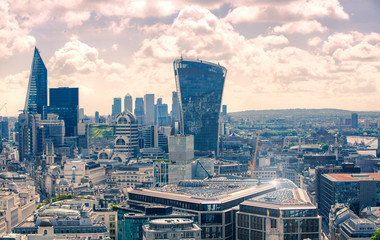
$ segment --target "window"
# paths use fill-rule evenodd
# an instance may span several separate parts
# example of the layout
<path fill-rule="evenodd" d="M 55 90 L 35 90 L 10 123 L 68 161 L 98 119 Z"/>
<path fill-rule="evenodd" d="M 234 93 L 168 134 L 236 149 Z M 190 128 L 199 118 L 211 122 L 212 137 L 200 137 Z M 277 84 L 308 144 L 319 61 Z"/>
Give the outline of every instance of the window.
<path fill-rule="evenodd" d="M 277 220 L 275 219 L 270 219 L 271 224 L 271 228 L 277 228 Z"/>

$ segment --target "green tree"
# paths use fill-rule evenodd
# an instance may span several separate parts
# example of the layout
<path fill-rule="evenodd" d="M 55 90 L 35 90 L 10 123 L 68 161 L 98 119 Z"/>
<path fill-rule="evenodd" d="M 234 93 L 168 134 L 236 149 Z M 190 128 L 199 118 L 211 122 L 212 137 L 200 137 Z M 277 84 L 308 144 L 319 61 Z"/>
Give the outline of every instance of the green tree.
<path fill-rule="evenodd" d="M 380 229 L 378 229 L 378 230 L 374 232 L 374 236 L 371 237 L 371 240 L 380 240 Z"/>

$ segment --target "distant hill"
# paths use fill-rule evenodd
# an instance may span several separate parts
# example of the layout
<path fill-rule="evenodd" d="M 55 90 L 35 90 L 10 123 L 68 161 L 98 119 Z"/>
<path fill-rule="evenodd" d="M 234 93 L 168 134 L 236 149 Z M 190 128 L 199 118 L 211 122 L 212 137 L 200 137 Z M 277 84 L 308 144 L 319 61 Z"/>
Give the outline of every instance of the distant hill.
<path fill-rule="evenodd" d="M 380 118 L 380 112 L 374 111 L 353 111 L 338 109 L 331 109 L 327 108 L 325 109 L 291 109 L 269 110 L 252 110 L 237 112 L 233 112 L 229 113 L 231 116 L 243 118 L 253 117 L 254 118 L 268 118 L 266 117 L 273 118 L 304 118 L 327 117 L 338 117 L 351 118 L 351 113 L 358 113 L 359 118 Z"/>

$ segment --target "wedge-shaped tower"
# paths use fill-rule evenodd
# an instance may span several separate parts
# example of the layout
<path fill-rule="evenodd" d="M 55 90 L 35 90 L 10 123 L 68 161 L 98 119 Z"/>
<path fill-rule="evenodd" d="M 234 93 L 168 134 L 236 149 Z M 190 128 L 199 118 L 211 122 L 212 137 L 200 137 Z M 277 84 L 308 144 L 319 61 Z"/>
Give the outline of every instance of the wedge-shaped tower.
<path fill-rule="evenodd" d="M 30 113 L 34 113 L 43 114 L 43 107 L 47 105 L 47 70 L 43 61 L 37 48 L 35 48 L 34 53 L 31 69 L 25 104 L 24 111 Z"/>

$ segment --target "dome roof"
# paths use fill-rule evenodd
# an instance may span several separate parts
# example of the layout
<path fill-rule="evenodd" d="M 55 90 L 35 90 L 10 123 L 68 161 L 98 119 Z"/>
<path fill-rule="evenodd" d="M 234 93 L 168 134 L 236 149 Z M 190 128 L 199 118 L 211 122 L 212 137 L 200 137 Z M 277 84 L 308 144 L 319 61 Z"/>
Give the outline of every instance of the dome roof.
<path fill-rule="evenodd" d="M 50 222 L 50 220 L 49 219 L 44 219 L 40 222 L 39 226 L 44 227 L 49 227 L 54 225 Z"/>
<path fill-rule="evenodd" d="M 62 179 L 59 181 L 59 185 L 66 185 L 64 186 L 68 185 L 68 184 L 67 180 L 63 179 Z"/>
<path fill-rule="evenodd" d="M 125 111 L 119 114 L 116 119 L 116 124 L 137 124 L 137 119 L 134 114 L 127 110 L 125 110 Z"/>

